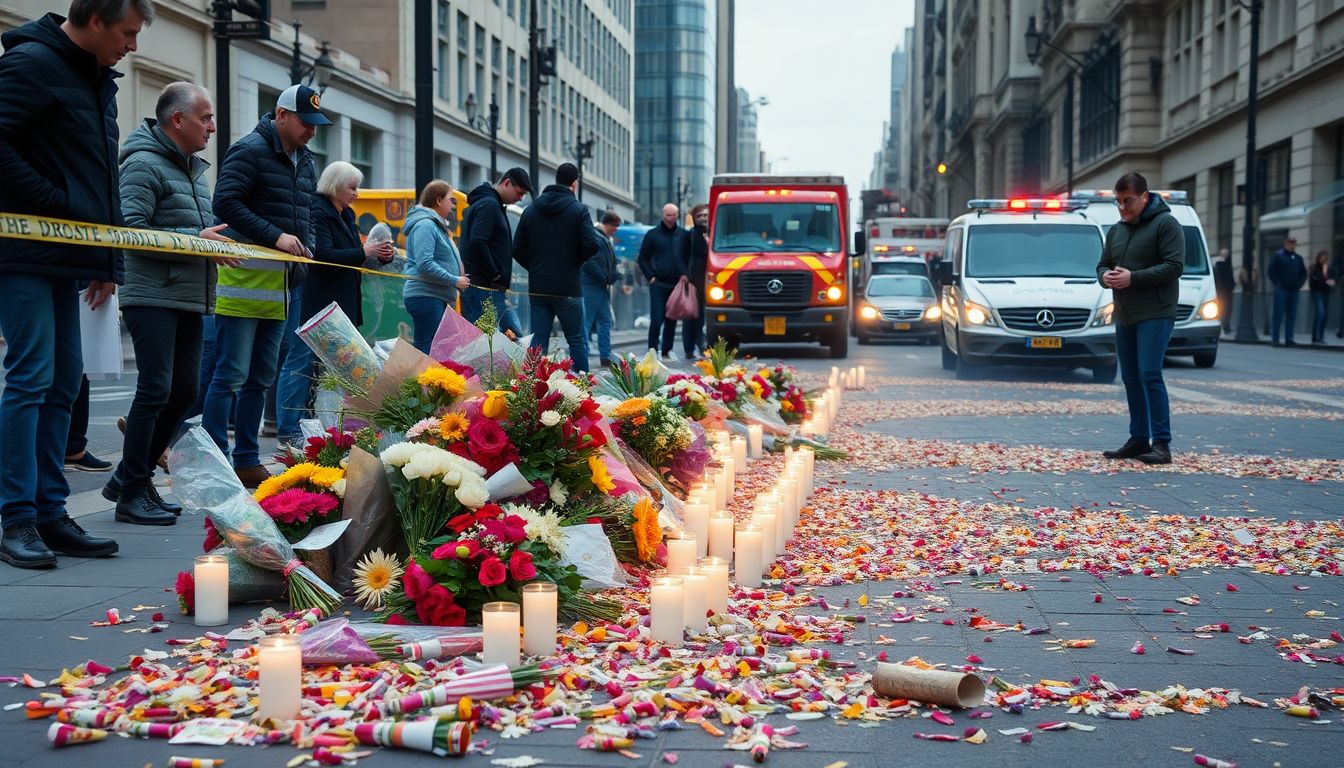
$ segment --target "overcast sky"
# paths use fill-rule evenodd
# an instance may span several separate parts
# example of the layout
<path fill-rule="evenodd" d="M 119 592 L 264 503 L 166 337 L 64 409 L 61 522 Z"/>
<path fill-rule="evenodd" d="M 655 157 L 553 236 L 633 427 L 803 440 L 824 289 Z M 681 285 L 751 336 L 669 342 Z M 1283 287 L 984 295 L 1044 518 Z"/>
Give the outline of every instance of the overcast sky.
<path fill-rule="evenodd" d="M 748 90 L 752 98 L 767 96 L 770 105 L 758 107 L 758 137 L 769 159 L 788 158 L 774 164 L 774 172 L 828 171 L 842 173 L 857 205 L 858 191 L 865 187 L 882 139 L 882 123 L 889 118 L 890 54 L 904 39 L 904 29 L 913 24 L 914 0 L 835 0 L 819 3 L 814 0 L 737 0 L 735 74 L 737 86 Z"/>

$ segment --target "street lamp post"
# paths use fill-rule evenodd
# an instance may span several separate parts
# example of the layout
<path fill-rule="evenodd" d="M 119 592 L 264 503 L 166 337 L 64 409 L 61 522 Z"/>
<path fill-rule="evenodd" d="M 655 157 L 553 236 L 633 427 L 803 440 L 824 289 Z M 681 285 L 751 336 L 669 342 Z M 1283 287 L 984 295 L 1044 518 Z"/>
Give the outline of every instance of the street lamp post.
<path fill-rule="evenodd" d="M 550 82 L 548 78 L 556 76 L 556 44 L 544 47 L 540 44 L 546 30 L 538 28 L 538 0 L 529 0 L 529 81 L 528 86 L 529 98 L 529 175 L 534 185 L 539 177 L 539 146 L 540 88 Z"/>
<path fill-rule="evenodd" d="M 782 163 L 791 159 L 789 156 L 781 156 L 783 157 L 776 158 L 769 161 L 767 171 L 769 173 L 774 173 L 774 167 L 776 163 Z"/>
<path fill-rule="evenodd" d="M 1073 145 L 1075 129 L 1075 78 L 1083 75 L 1085 65 L 1072 54 L 1054 45 L 1041 34 L 1036 25 L 1036 16 L 1030 16 L 1025 34 L 1026 53 L 1031 64 L 1036 65 L 1039 59 L 1042 47 L 1046 47 L 1062 56 L 1069 74 L 1066 80 L 1065 105 L 1067 112 L 1069 131 L 1065 161 L 1066 165 L 1066 193 L 1072 195 L 1074 183 L 1074 152 Z M 1096 86 L 1099 92 L 1109 100 L 1118 114 L 1119 110 L 1119 99 L 1098 83 Z"/>
<path fill-rule="evenodd" d="M 478 103 L 473 92 L 467 96 L 465 104 L 469 125 L 489 136 L 490 166 L 490 181 L 498 181 L 497 160 L 499 117 L 499 109 L 493 93 L 488 109 L 488 116 L 478 115 Z"/>
<path fill-rule="evenodd" d="M 582 129 L 579 130 L 573 150 L 576 158 L 579 175 L 577 191 L 577 199 L 581 202 L 583 198 L 584 180 L 583 169 L 585 160 L 593 158 L 594 137 L 590 130 L 587 140 L 582 138 Z"/>
<path fill-rule="evenodd" d="M 320 93 L 324 91 L 329 82 L 335 67 L 330 55 L 329 43 L 325 40 L 320 44 L 319 55 L 312 65 L 304 65 L 299 34 L 302 23 L 295 19 L 292 23 L 295 32 L 289 73 L 291 85 L 304 84 L 312 86 Z"/>
<path fill-rule="evenodd" d="M 1240 309 L 1235 337 L 1237 342 L 1251 342 L 1259 340 L 1255 327 L 1255 223 L 1254 219 L 1258 193 L 1256 131 L 1258 100 L 1258 64 L 1260 41 L 1260 25 L 1263 0 L 1237 0 L 1238 4 L 1250 12 L 1250 47 L 1247 119 L 1244 201 L 1245 219 L 1243 229 L 1243 265 L 1244 275 Z"/>

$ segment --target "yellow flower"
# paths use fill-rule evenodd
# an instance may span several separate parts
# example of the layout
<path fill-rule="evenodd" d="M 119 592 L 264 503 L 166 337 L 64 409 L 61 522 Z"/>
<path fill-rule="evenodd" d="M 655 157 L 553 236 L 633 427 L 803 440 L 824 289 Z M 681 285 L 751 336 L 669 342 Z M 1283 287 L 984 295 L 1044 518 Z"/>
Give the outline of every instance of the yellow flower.
<path fill-rule="evenodd" d="M 450 442 L 461 441 L 465 436 L 470 423 L 461 413 L 453 412 L 445 415 L 441 420 L 438 431 L 442 438 Z"/>
<path fill-rule="evenodd" d="M 657 358 L 651 348 L 647 354 L 636 364 L 635 369 L 636 374 L 641 378 L 648 379 L 652 377 L 658 364 Z"/>
<path fill-rule="evenodd" d="M 280 475 L 271 477 L 259 484 L 254 494 L 254 499 L 261 501 L 310 479 L 315 471 L 321 468 L 314 464 L 306 462 L 291 467 Z"/>
<path fill-rule="evenodd" d="M 481 414 L 487 418 L 494 419 L 504 418 L 508 416 L 508 407 L 506 397 L 508 392 L 504 390 L 490 390 L 487 394 L 481 408 Z"/>
<path fill-rule="evenodd" d="M 658 513 L 653 504 L 652 500 L 647 496 L 640 499 L 635 506 L 633 512 L 634 522 L 632 528 L 635 538 L 638 558 L 642 561 L 652 562 L 656 555 L 657 548 L 661 542 L 662 538 L 661 530 L 658 519 Z"/>
<path fill-rule="evenodd" d="M 620 404 L 612 413 L 613 418 L 622 419 L 641 414 L 646 412 L 651 406 L 651 401 L 646 398 L 630 398 Z"/>
<path fill-rule="evenodd" d="M 787 412 L 791 412 L 794 410 L 794 406 L 792 402 L 788 400 L 782 400 L 780 403 L 780 407 L 782 411 Z"/>
<path fill-rule="evenodd" d="M 440 366 L 434 366 L 427 369 L 418 376 L 416 380 L 420 385 L 440 390 L 454 397 L 461 396 L 466 390 L 466 381 L 461 375 L 447 368 Z"/>
<path fill-rule="evenodd" d="M 749 383 L 754 395 L 758 399 L 762 398 L 763 389 L 759 382 L 753 379 Z"/>
<path fill-rule="evenodd" d="M 695 366 L 700 369 L 705 376 L 713 376 L 715 373 L 713 362 L 707 359 L 695 361 Z"/>
<path fill-rule="evenodd" d="M 354 569 L 352 582 L 359 604 L 369 610 L 381 610 L 384 597 L 398 590 L 402 569 L 395 556 L 386 554 L 380 549 L 375 549 L 364 556 Z"/>
<path fill-rule="evenodd" d="M 612 479 L 607 469 L 598 456 L 594 455 L 588 457 L 588 463 L 591 474 L 591 479 L 595 488 L 605 494 L 610 494 L 615 487 L 615 483 Z"/>
<path fill-rule="evenodd" d="M 308 479 L 309 484 L 323 488 L 330 488 L 345 477 L 345 471 L 338 467 L 331 468 L 327 467 L 319 467 L 313 471 Z"/>

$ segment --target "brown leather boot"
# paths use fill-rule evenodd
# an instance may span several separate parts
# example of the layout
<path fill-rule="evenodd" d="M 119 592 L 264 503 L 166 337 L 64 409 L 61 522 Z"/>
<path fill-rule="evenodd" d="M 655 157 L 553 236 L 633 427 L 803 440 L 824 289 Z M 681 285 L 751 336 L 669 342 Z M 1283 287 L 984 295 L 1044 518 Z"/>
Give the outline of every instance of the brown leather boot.
<path fill-rule="evenodd" d="M 258 466 L 240 469 L 235 470 L 237 476 L 246 488 L 250 489 L 254 489 L 262 482 L 272 477 L 271 473 L 263 466 Z"/>

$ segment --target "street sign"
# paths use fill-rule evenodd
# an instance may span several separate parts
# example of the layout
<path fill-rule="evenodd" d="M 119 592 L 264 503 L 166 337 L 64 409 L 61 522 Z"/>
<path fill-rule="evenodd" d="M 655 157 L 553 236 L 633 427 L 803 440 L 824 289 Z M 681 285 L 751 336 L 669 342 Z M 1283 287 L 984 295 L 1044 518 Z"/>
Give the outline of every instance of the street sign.
<path fill-rule="evenodd" d="M 253 39 L 270 40 L 270 28 L 268 24 L 260 20 L 227 20 L 215 22 L 215 30 L 216 36 L 232 39 Z"/>

